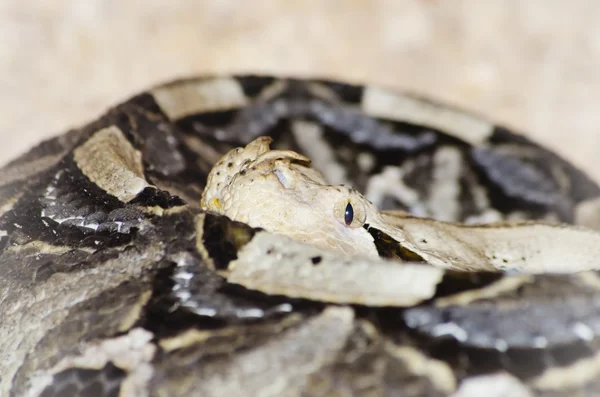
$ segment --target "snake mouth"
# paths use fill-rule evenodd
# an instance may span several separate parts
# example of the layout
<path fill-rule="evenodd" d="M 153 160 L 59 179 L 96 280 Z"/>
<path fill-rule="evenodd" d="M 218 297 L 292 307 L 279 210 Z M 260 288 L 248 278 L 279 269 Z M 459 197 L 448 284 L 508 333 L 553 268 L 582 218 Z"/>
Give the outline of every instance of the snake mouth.
<path fill-rule="evenodd" d="M 406 262 L 426 262 L 420 255 L 409 249 L 403 246 L 400 242 L 396 240 L 388 234 L 374 227 L 367 223 L 362 226 L 373 238 L 375 246 L 380 257 L 385 258 L 398 260 Z"/>

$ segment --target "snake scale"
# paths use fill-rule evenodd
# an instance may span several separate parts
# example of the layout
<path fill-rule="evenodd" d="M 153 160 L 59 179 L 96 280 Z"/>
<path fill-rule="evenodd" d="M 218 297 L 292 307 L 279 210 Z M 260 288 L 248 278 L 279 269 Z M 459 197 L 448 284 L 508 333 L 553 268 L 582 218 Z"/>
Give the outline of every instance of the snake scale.
<path fill-rule="evenodd" d="M 328 81 L 258 76 L 215 76 L 180 80 L 152 88 L 114 107 L 93 122 L 42 143 L 0 169 L 0 397 L 101 396 L 488 396 L 600 396 L 600 258 L 600 187 L 586 175 L 555 154 L 519 135 L 470 113 L 418 97 L 381 88 Z M 212 179 L 231 184 L 234 178 L 271 175 L 269 180 L 289 190 L 298 176 L 337 190 L 303 205 L 268 206 L 278 195 L 256 196 L 260 183 L 254 180 L 231 213 L 224 210 L 224 196 L 211 196 L 209 212 L 200 207 L 208 176 L 216 163 Z M 273 217 L 290 216 L 294 226 L 310 234 L 325 231 L 325 222 L 310 223 L 312 211 L 338 217 L 331 229 L 353 239 L 333 249 L 256 225 L 258 206 Z M 284 166 L 260 171 L 257 155 Z M 246 153 L 247 157 L 220 160 L 227 153 Z M 223 180 L 216 174 L 230 167 L 233 173 Z M 330 207 L 328 199 L 336 193 L 342 198 Z"/>

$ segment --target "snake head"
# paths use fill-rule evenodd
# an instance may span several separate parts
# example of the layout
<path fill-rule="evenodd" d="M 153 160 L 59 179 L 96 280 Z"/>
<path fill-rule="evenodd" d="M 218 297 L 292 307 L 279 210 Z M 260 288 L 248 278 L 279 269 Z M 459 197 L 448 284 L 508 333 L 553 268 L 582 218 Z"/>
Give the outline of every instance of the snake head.
<path fill-rule="evenodd" d="M 271 137 L 261 137 L 249 143 L 245 148 L 237 148 L 230 151 L 216 164 L 209 174 L 206 187 L 201 200 L 201 208 L 271 232 L 283 234 L 296 240 L 339 251 L 349 255 L 377 256 L 373 238 L 363 226 L 369 216 L 377 216 L 377 209 L 357 191 L 350 187 L 328 185 L 322 174 L 313 168 L 308 158 L 296 152 L 287 150 L 270 150 Z"/>

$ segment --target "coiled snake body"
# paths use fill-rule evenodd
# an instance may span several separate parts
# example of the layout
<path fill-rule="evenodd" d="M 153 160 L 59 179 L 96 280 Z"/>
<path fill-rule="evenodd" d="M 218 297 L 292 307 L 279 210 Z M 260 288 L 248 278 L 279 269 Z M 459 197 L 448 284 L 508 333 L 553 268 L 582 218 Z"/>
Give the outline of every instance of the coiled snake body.
<path fill-rule="evenodd" d="M 587 176 L 556 155 L 520 136 L 468 113 L 419 98 L 378 88 L 326 81 L 242 76 L 186 79 L 156 87 L 113 108 L 95 121 L 47 141 L 0 170 L 0 396 L 481 396 L 595 396 L 600 394 L 600 254 L 600 188 Z"/>

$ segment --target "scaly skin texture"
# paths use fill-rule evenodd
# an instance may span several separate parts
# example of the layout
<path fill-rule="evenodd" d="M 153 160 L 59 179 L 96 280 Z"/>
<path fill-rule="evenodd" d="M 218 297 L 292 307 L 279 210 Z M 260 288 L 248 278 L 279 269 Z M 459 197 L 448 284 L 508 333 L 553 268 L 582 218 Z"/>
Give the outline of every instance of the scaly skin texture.
<path fill-rule="evenodd" d="M 573 166 L 522 136 L 459 109 L 382 88 L 327 81 L 255 76 L 218 76 L 186 79 L 157 86 L 116 106 L 94 121 L 42 144 L 0 170 L 0 395 L 10 397 L 141 397 L 209 395 L 322 397 L 327 396 L 540 396 L 547 397 L 598 396 L 600 388 L 600 276 L 595 270 L 572 274 L 522 274 L 450 271 L 443 268 L 574 271 L 596 266 L 598 235 L 572 226 L 549 226 L 544 222 L 599 226 L 600 187 Z M 199 208 L 210 170 L 229 152 L 212 173 L 203 202 L 247 224 Z M 316 236 L 321 246 L 296 241 L 281 233 L 308 240 Z M 474 222 L 531 221 L 531 223 L 478 225 Z M 399 263 L 388 258 L 430 263 Z M 275 233 L 250 226 L 266 226 Z"/>

